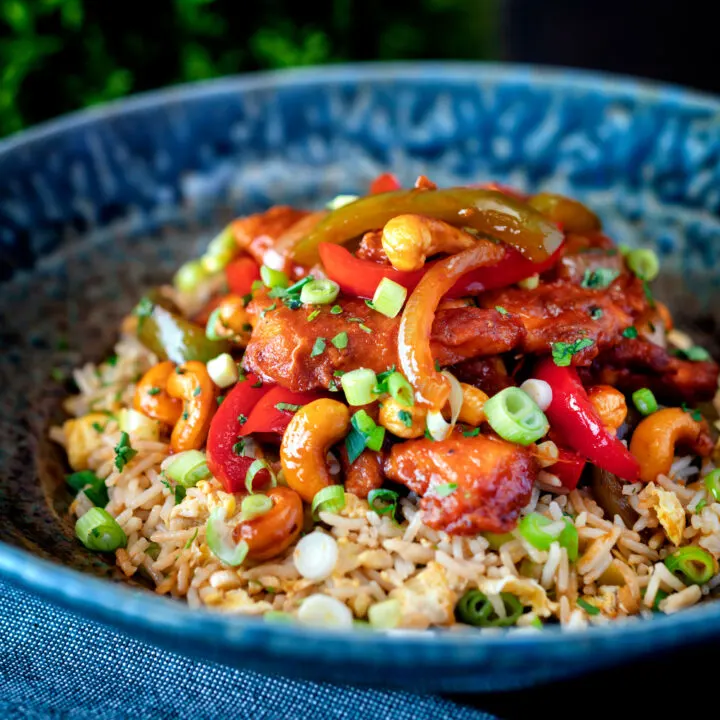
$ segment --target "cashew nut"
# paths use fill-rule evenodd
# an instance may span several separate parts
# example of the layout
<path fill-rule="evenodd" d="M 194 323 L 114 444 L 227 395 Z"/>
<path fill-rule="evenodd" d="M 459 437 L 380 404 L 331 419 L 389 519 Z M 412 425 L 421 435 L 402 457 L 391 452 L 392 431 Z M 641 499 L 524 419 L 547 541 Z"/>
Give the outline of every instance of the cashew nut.
<path fill-rule="evenodd" d="M 168 379 L 176 371 L 173 362 L 165 361 L 155 365 L 146 372 L 136 386 L 133 402 L 134 409 L 153 419 L 174 427 L 182 412 L 182 401 L 169 395 L 166 388 Z"/>
<path fill-rule="evenodd" d="M 589 389 L 588 394 L 590 400 L 594 408 L 600 417 L 606 429 L 614 435 L 627 418 L 627 406 L 625 396 L 619 391 L 608 385 L 597 385 Z"/>
<path fill-rule="evenodd" d="M 460 383 L 463 393 L 463 402 L 458 417 L 458 422 L 473 426 L 478 426 L 485 420 L 484 405 L 488 399 L 488 395 L 481 390 L 473 386 L 466 383 Z M 448 421 L 452 413 L 448 404 L 443 410 L 443 414 Z"/>
<path fill-rule="evenodd" d="M 282 487 L 274 487 L 266 493 L 273 503 L 272 507 L 267 513 L 239 523 L 233 530 L 233 538 L 236 543 L 244 541 L 248 544 L 248 557 L 254 560 L 266 560 L 280 554 L 296 541 L 302 529 L 304 517 L 302 500 L 299 494 L 290 488 Z"/>
<path fill-rule="evenodd" d="M 231 294 L 223 298 L 214 311 L 215 322 L 213 330 L 218 337 L 228 339 L 234 343 L 244 347 L 249 343 L 253 327 L 253 317 L 246 311 L 245 302 L 241 296 Z"/>
<path fill-rule="evenodd" d="M 380 404 L 378 420 L 379 424 L 398 437 L 406 439 L 423 437 L 426 426 L 427 408 L 417 405 L 407 407 L 391 397 L 386 397 Z"/>
<path fill-rule="evenodd" d="M 194 449 L 199 449 L 204 445 L 212 417 L 217 407 L 215 386 L 208 373 L 204 363 L 197 361 L 189 361 L 180 366 L 168 377 L 166 385 L 167 392 L 170 396 L 184 401 L 183 410 L 173 429 L 171 437 L 171 446 L 174 453 Z"/>
<path fill-rule="evenodd" d="M 350 428 L 350 415 L 347 406 L 340 402 L 328 399 L 319 399 L 304 406 L 295 413 L 283 436 L 280 451 L 281 462 L 287 484 L 301 496 L 304 501 L 310 503 L 317 492 L 333 483 L 327 464 L 327 455 L 331 446 L 344 438 Z"/>
<path fill-rule="evenodd" d="M 422 269 L 427 257 L 437 253 L 454 254 L 471 247 L 476 243 L 476 239 L 465 231 L 440 220 L 412 214 L 405 214 L 396 217 L 387 222 L 383 229 L 382 244 L 388 259 L 394 268 L 405 271 Z"/>
<path fill-rule="evenodd" d="M 654 481 L 659 474 L 668 475 L 676 453 L 676 446 L 683 443 L 692 453 L 705 457 L 711 454 L 712 442 L 708 431 L 707 424 L 704 420 L 697 421 L 688 413 L 679 408 L 668 408 L 656 412 L 646 418 L 637 426 L 630 443 L 630 451 L 640 464 L 640 479 L 645 482 Z"/>

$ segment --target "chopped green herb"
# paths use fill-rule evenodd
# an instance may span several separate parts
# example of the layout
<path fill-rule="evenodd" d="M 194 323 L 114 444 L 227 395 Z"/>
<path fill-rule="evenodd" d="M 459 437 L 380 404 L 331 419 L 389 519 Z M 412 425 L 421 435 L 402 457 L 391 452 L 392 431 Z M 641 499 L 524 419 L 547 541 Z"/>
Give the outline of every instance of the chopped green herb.
<path fill-rule="evenodd" d="M 127 432 L 122 432 L 118 444 L 114 447 L 115 457 L 114 464 L 118 471 L 122 472 L 127 463 L 138 454 L 132 447 L 129 440 L 129 436 Z"/>
<path fill-rule="evenodd" d="M 330 310 L 331 315 L 338 315 L 342 313 L 343 311 L 342 307 L 338 305 L 334 305 Z"/>
<path fill-rule="evenodd" d="M 359 432 L 356 428 L 352 427 L 345 439 L 345 446 L 349 463 L 353 463 L 365 449 L 365 438 L 363 434 Z"/>
<path fill-rule="evenodd" d="M 197 538 L 199 530 L 197 527 L 192 537 L 188 539 L 184 546 L 184 549 L 189 549 L 192 545 L 196 538 Z"/>
<path fill-rule="evenodd" d="M 160 394 L 161 390 L 161 388 L 157 387 L 151 387 L 147 392 L 148 395 L 154 396 Z"/>
<path fill-rule="evenodd" d="M 694 362 L 698 362 L 710 360 L 711 356 L 709 352 L 700 346 L 693 346 L 687 349 L 674 349 L 671 354 Z"/>
<path fill-rule="evenodd" d="M 651 308 L 655 308 L 656 304 L 648 281 L 644 280 L 643 279 L 642 284 L 644 293 L 647 300 Z"/>
<path fill-rule="evenodd" d="M 375 309 L 372 301 L 367 299 L 364 301 L 368 308 L 373 309 Z"/>
<path fill-rule="evenodd" d="M 218 397 L 217 395 L 216 401 L 218 406 L 221 405 L 225 398 L 225 395 L 219 395 Z"/>
<path fill-rule="evenodd" d="M 159 544 L 155 542 L 150 542 L 145 550 L 145 554 L 148 555 L 154 562 L 160 556 L 161 548 Z"/>
<path fill-rule="evenodd" d="M 347 321 L 353 323 L 363 323 L 363 319 L 362 318 L 354 317 L 350 317 L 352 318 L 347 318 Z"/>
<path fill-rule="evenodd" d="M 446 497 L 450 495 L 456 491 L 458 486 L 457 483 L 452 483 L 452 482 L 435 486 L 434 490 L 437 495 L 441 497 Z"/>
<path fill-rule="evenodd" d="M 495 306 L 495 310 L 499 313 L 504 316 L 509 314 L 509 313 L 504 307 L 500 306 Z"/>
<path fill-rule="evenodd" d="M 262 318 L 264 318 L 268 312 L 275 310 L 277 307 L 277 303 L 273 303 L 262 310 L 261 315 Z"/>
<path fill-rule="evenodd" d="M 97 507 L 104 508 L 109 501 L 108 491 L 104 481 L 91 471 L 86 470 L 73 473 L 65 477 L 67 484 L 74 490 L 78 492 L 82 491 L 89 500 Z"/>
<path fill-rule="evenodd" d="M 364 332 L 370 334 L 374 331 L 370 328 L 366 325 L 361 323 L 357 326 Z"/>
<path fill-rule="evenodd" d="M 260 379 L 259 378 L 256 382 L 251 385 L 251 387 L 256 389 L 262 387 L 263 383 L 264 382 Z"/>
<path fill-rule="evenodd" d="M 424 433 L 425 440 L 426 439 L 434 442 L 434 439 L 430 433 L 427 427 L 426 426 Z"/>
<path fill-rule="evenodd" d="M 331 380 L 328 385 L 328 390 L 331 392 L 337 392 L 340 390 L 339 389 L 335 380 Z"/>
<path fill-rule="evenodd" d="M 138 323 L 137 328 L 138 332 L 141 330 L 144 324 L 145 320 L 151 316 L 154 310 L 154 305 L 148 297 L 143 297 L 135 308 L 133 313 L 138 319 Z"/>
<path fill-rule="evenodd" d="M 174 489 L 174 493 L 175 505 L 180 504 L 186 495 L 186 489 L 184 486 L 177 484 Z"/>
<path fill-rule="evenodd" d="M 240 456 L 244 456 L 245 440 L 241 439 L 232 446 L 232 451 L 234 455 Z"/>
<path fill-rule="evenodd" d="M 246 423 L 248 419 L 246 415 L 240 413 L 237 417 L 238 422 L 242 425 Z"/>
<path fill-rule="evenodd" d="M 585 610 L 589 615 L 594 616 L 600 614 L 600 609 L 597 607 L 591 604 L 582 598 L 578 598 L 576 602 L 577 605 Z"/>
<path fill-rule="evenodd" d="M 118 358 L 117 354 L 112 354 L 106 359 L 105 364 L 110 365 L 108 366 L 115 367 L 117 364 Z"/>
<path fill-rule="evenodd" d="M 251 332 L 253 328 L 253 326 L 249 323 L 243 323 L 243 324 L 241 328 L 243 332 Z"/>
<path fill-rule="evenodd" d="M 481 428 L 477 427 L 476 428 L 468 429 L 464 430 L 462 434 L 466 437 L 475 437 L 479 435 L 480 433 L 480 429 Z"/>
<path fill-rule="evenodd" d="M 318 309 L 316 309 L 307 316 L 307 321 L 311 322 L 319 316 L 321 311 Z"/>
<path fill-rule="evenodd" d="M 299 309 L 303 304 L 298 296 L 291 296 L 283 297 L 282 301 L 289 309 L 294 310 Z"/>
<path fill-rule="evenodd" d="M 333 376 L 336 377 L 341 377 L 346 374 L 346 372 L 342 370 L 337 370 L 333 372 Z"/>
<path fill-rule="evenodd" d="M 55 381 L 62 384 L 65 380 L 65 373 L 61 368 L 57 367 L 53 367 L 50 372 L 50 377 Z"/>
<path fill-rule="evenodd" d="M 693 511 L 694 513 L 698 513 L 702 511 L 707 505 L 708 504 L 707 500 L 703 498 L 696 505 Z"/>
<path fill-rule="evenodd" d="M 331 343 L 338 349 L 345 349 L 348 344 L 348 333 L 343 331 L 332 338 Z"/>
<path fill-rule="evenodd" d="M 247 306 L 252 300 L 252 293 L 247 293 L 246 295 L 242 296 L 242 301 L 243 307 L 247 307 Z"/>
<path fill-rule="evenodd" d="M 192 394 L 195 397 L 199 396 L 201 393 L 201 387 L 199 386 L 197 387 L 196 387 Z"/>
<path fill-rule="evenodd" d="M 400 410 L 398 413 L 398 417 L 403 424 L 408 428 L 411 428 L 413 423 L 412 415 L 409 411 L 405 410 Z"/>
<path fill-rule="evenodd" d="M 276 409 L 282 412 L 296 412 L 303 406 L 299 404 L 295 404 L 280 402 L 275 405 Z"/>
<path fill-rule="evenodd" d="M 558 342 L 551 344 L 552 354 L 553 360 L 556 365 L 563 367 L 570 366 L 572 357 L 584 349 L 593 345 L 594 341 L 589 338 L 581 338 L 572 343 Z"/>
<path fill-rule="evenodd" d="M 638 331 L 634 326 L 630 326 L 622 332 L 622 336 L 629 339 L 634 339 L 638 337 Z"/>
<path fill-rule="evenodd" d="M 596 320 L 602 318 L 604 313 L 602 309 L 598 307 L 594 306 L 590 308 L 590 315 L 591 319 Z"/>
<path fill-rule="evenodd" d="M 182 418 L 184 421 L 188 420 L 189 416 L 189 412 L 188 411 L 184 411 L 182 414 Z"/>
<path fill-rule="evenodd" d="M 608 287 L 619 275 L 619 271 L 607 268 L 598 268 L 595 270 L 586 270 L 581 283 L 582 288 L 595 289 L 603 289 Z"/>
<path fill-rule="evenodd" d="M 326 339 L 322 337 L 318 337 L 315 341 L 312 348 L 310 357 L 315 357 L 321 355 L 325 351 L 326 347 Z"/>
<path fill-rule="evenodd" d="M 702 414 L 699 410 L 687 407 L 687 403 L 684 402 L 680 405 L 683 411 L 690 414 L 692 419 L 698 422 L 702 421 Z"/>
<path fill-rule="evenodd" d="M 438 360 L 435 360 L 434 365 L 435 369 L 437 372 L 441 372 L 442 370 L 442 368 Z"/>
<path fill-rule="evenodd" d="M 93 428 L 97 433 L 101 433 L 104 432 L 106 426 L 104 426 L 97 422 L 95 422 L 91 424 Z"/>
<path fill-rule="evenodd" d="M 175 371 L 178 375 L 182 375 L 186 373 L 186 370 L 183 368 L 179 366 L 178 366 Z"/>

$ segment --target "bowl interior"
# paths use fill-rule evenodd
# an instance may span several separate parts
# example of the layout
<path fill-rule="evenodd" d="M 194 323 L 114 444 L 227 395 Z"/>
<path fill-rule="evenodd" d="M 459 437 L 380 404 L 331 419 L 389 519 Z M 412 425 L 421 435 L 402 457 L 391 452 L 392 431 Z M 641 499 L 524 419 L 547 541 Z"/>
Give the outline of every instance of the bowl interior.
<path fill-rule="evenodd" d="M 120 321 L 146 288 L 168 279 L 180 263 L 197 254 L 229 218 L 280 203 L 316 207 L 338 193 L 364 192 L 371 178 L 390 168 L 407 185 L 421 172 L 441 185 L 497 180 L 527 190 L 545 189 L 577 196 L 598 211 L 609 234 L 622 244 L 652 246 L 660 254 L 665 272 L 655 294 L 672 308 L 678 325 L 694 333 L 699 343 L 719 352 L 717 325 L 720 315 L 719 232 L 720 102 L 683 91 L 579 74 L 483 65 L 343 68 L 238 78 L 145 96 L 50 124 L 0 144 L 0 429 L 0 540 L 42 557 L 104 577 L 119 578 L 115 567 L 78 546 L 67 513 L 70 498 L 62 481 L 66 468 L 61 451 L 46 438 L 49 427 L 63 418 L 59 403 L 68 391 L 70 370 L 84 361 L 98 361 L 110 353 Z"/>

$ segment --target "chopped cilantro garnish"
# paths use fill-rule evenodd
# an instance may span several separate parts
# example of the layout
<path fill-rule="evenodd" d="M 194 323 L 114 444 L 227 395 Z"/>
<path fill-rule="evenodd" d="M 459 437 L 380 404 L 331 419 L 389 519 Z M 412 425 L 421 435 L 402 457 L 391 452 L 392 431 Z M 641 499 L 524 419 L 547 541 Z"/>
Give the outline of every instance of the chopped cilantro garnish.
<path fill-rule="evenodd" d="M 584 349 L 593 345 L 594 341 L 589 338 L 581 338 L 572 343 L 558 342 L 551 344 L 552 354 L 552 358 L 556 365 L 563 367 L 570 366 L 572 357 Z"/>
<path fill-rule="evenodd" d="M 232 446 L 232 453 L 238 456 L 243 456 L 244 453 L 245 441 L 241 439 Z"/>
<path fill-rule="evenodd" d="M 695 507 L 693 511 L 694 513 L 698 513 L 702 511 L 707 505 L 708 504 L 707 500 L 704 498 L 698 502 Z"/>
<path fill-rule="evenodd" d="M 277 303 L 273 303 L 262 310 L 261 315 L 262 318 L 264 318 L 268 312 L 275 310 L 277 307 Z"/>
<path fill-rule="evenodd" d="M 633 326 L 631 326 L 622 331 L 622 336 L 629 339 L 634 339 L 638 337 L 638 330 Z"/>
<path fill-rule="evenodd" d="M 137 450 L 133 449 L 130 443 L 128 432 L 122 432 L 118 444 L 114 447 L 115 457 L 114 464 L 120 473 L 131 459 L 137 455 Z"/>
<path fill-rule="evenodd" d="M 53 367 L 50 372 L 50 377 L 55 381 L 59 383 L 63 383 L 65 381 L 66 377 L 64 372 L 61 368 L 57 367 Z"/>
<path fill-rule="evenodd" d="M 446 497 L 454 493 L 458 486 L 457 483 L 452 483 L 452 482 L 435 486 L 434 490 L 437 495 L 441 497 Z"/>
<path fill-rule="evenodd" d="M 148 389 L 147 394 L 153 396 L 160 394 L 161 390 L 161 388 L 157 387 L 150 387 L 152 388 Z"/>
<path fill-rule="evenodd" d="M 374 306 L 373 302 L 370 300 L 366 299 L 365 302 L 368 308 L 373 309 L 375 309 Z"/>
<path fill-rule="evenodd" d="M 105 363 L 111 367 L 115 367 L 117 363 L 118 359 L 118 358 L 117 354 L 112 354 L 106 359 Z"/>
<path fill-rule="evenodd" d="M 425 440 L 426 439 L 432 441 L 434 441 L 434 439 L 430 433 L 427 427 L 426 426 L 424 433 Z"/>
<path fill-rule="evenodd" d="M 462 432 L 463 436 L 468 437 L 475 437 L 479 435 L 480 433 L 480 429 L 481 428 L 477 427 L 475 428 L 467 429 Z"/>
<path fill-rule="evenodd" d="M 586 270 L 581 283 L 582 287 L 590 289 L 603 289 L 608 287 L 619 275 L 619 271 L 607 268 L 598 268 L 594 270 Z"/>
<path fill-rule="evenodd" d="M 338 305 L 334 305 L 330 310 L 331 315 L 337 315 L 342 313 L 343 311 L 342 307 Z"/>
<path fill-rule="evenodd" d="M 217 405 L 221 405 L 225 398 L 225 395 L 218 395 L 216 399 Z"/>
<path fill-rule="evenodd" d="M 180 504 L 186 495 L 186 489 L 184 486 L 177 484 L 174 489 L 174 493 L 175 505 Z"/>
<path fill-rule="evenodd" d="M 358 317 L 350 317 L 352 318 L 347 318 L 347 321 L 353 323 L 363 323 L 363 319 Z"/>
<path fill-rule="evenodd" d="M 702 420 L 702 413 L 697 409 L 689 408 L 687 403 L 683 402 L 681 406 L 683 411 L 690 414 L 692 419 L 698 422 Z"/>
<path fill-rule="evenodd" d="M 413 423 L 412 415 L 409 411 L 405 410 L 400 410 L 398 413 L 398 417 L 403 424 L 408 428 L 411 428 Z"/>
<path fill-rule="evenodd" d="M 247 293 L 246 295 L 242 296 L 242 301 L 243 307 L 247 307 L 247 306 L 252 300 L 252 293 Z"/>
<path fill-rule="evenodd" d="M 339 389 L 335 380 L 331 380 L 328 385 L 328 390 L 331 392 L 337 392 L 340 390 Z"/>
<path fill-rule="evenodd" d="M 249 323 L 244 323 L 241 328 L 243 332 L 252 332 L 253 326 Z"/>
<path fill-rule="evenodd" d="M 357 326 L 364 332 L 370 334 L 374 331 L 370 328 L 366 325 L 361 323 Z"/>
<path fill-rule="evenodd" d="M 310 357 L 315 357 L 321 355 L 325 351 L 326 347 L 326 339 L 322 337 L 315 338 Z"/>
<path fill-rule="evenodd" d="M 331 339 L 331 343 L 338 349 L 345 349 L 348 344 L 348 336 L 347 332 L 341 332 Z"/>
<path fill-rule="evenodd" d="M 197 538 L 199 530 L 200 529 L 196 528 L 194 534 L 188 540 L 184 545 L 184 549 L 189 549 L 192 545 L 196 538 Z"/>
<path fill-rule="evenodd" d="M 237 417 L 237 421 L 242 425 L 246 423 L 248 419 L 246 415 L 240 413 Z"/>
<path fill-rule="evenodd" d="M 602 318 L 604 313 L 602 309 L 598 307 L 594 306 L 590 308 L 590 315 L 591 319 L 596 320 Z"/>
<path fill-rule="evenodd" d="M 342 377 L 345 373 L 345 371 L 341 370 L 337 370 L 333 372 L 333 376 L 336 377 Z"/>
<path fill-rule="evenodd" d="M 93 422 L 92 424 L 92 428 L 98 433 L 102 433 L 105 429 L 106 425 L 104 426 L 97 422 Z"/>
<path fill-rule="evenodd" d="M 318 309 L 316 309 L 307 316 L 307 321 L 311 322 L 319 316 L 321 311 Z"/>
<path fill-rule="evenodd" d="M 189 416 L 189 412 L 188 411 L 184 411 L 182 414 L 182 418 L 184 421 L 188 420 Z"/>
<path fill-rule="evenodd" d="M 676 349 L 672 351 L 672 354 L 678 357 L 684 358 L 691 361 L 697 362 L 709 360 L 711 359 L 710 352 L 699 346 L 693 346 L 687 349 Z"/>
<path fill-rule="evenodd" d="M 193 394 L 194 397 L 196 397 L 200 395 L 202 390 L 200 386 L 199 386 L 197 387 L 196 387 L 192 394 Z"/>
<path fill-rule="evenodd" d="M 377 381 L 375 387 L 373 390 L 374 394 L 380 395 L 388 392 L 387 380 L 396 370 L 396 366 L 392 365 L 388 370 L 382 372 L 377 375 Z"/>
<path fill-rule="evenodd" d="M 295 404 L 280 402 L 275 405 L 275 407 L 278 411 L 285 412 L 291 412 L 293 413 L 298 411 L 303 406 L 299 404 Z"/>
<path fill-rule="evenodd" d="M 644 293 L 649 304 L 651 308 L 655 308 L 656 304 L 648 281 L 644 280 L 643 279 L 642 284 Z"/>
<path fill-rule="evenodd" d="M 251 387 L 256 389 L 262 387 L 263 383 L 264 382 L 260 379 L 259 378 L 256 382 L 251 385 Z"/>
<path fill-rule="evenodd" d="M 594 616 L 600 614 L 600 609 L 586 601 L 582 598 L 578 598 L 576 602 L 578 606 L 585 610 L 589 615 Z"/>
<path fill-rule="evenodd" d="M 441 372 L 442 368 L 438 360 L 435 360 L 434 363 L 435 370 L 438 372 Z"/>
<path fill-rule="evenodd" d="M 495 306 L 495 310 L 499 313 L 504 316 L 509 314 L 509 313 L 504 307 L 500 306 Z"/>

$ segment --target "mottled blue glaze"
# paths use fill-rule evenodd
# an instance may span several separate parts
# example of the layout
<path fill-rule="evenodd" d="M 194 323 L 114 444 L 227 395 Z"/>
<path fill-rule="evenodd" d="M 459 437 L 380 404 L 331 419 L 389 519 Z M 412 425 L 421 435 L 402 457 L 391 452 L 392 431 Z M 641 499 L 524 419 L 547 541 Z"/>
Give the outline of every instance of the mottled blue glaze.
<path fill-rule="evenodd" d="M 165 279 L 231 216 L 279 203 L 318 204 L 337 193 L 363 191 L 371 177 L 390 168 L 407 184 L 422 172 L 443 185 L 494 179 L 526 189 L 545 188 L 578 196 L 597 208 L 610 234 L 626 243 L 655 245 L 668 272 L 657 293 L 716 350 L 720 213 L 720 101 L 688 91 L 612 77 L 507 66 L 426 64 L 328 68 L 229 79 L 146 95 L 53 122 L 0 143 L 0 565 L 3 576 L 62 605 L 178 651 L 244 667 L 334 681 L 397 685 L 420 691 L 479 691 L 518 687 L 578 673 L 720 636 L 720 602 L 646 622 L 633 620 L 574 634 L 551 629 L 541 634 L 323 633 L 204 611 L 192 613 L 180 604 L 118 581 L 113 566 L 77 547 L 68 518 L 61 453 L 45 439 L 48 426 L 58 419 L 64 389 L 49 379 L 51 367 L 68 369 L 85 357 L 97 359 L 109 350 L 119 320 L 145 287 Z"/>

